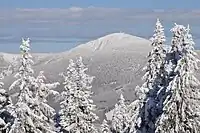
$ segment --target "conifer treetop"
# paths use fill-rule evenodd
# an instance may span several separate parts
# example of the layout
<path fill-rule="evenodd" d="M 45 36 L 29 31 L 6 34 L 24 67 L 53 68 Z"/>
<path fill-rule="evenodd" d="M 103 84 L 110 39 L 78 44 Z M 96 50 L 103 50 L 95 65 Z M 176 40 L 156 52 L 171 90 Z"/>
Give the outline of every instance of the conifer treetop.
<path fill-rule="evenodd" d="M 24 38 L 22 38 L 22 42 L 20 46 L 20 52 L 22 53 L 26 53 L 30 51 L 30 39 L 28 37 L 26 41 Z"/>
<path fill-rule="evenodd" d="M 83 64 L 82 57 L 76 59 L 76 61 L 70 60 L 70 63 L 65 73 L 62 73 L 62 74 L 64 78 L 64 90 L 61 94 L 61 100 L 60 104 L 61 110 L 59 111 L 60 117 L 60 124 L 62 129 L 65 130 L 72 132 L 84 132 L 93 133 L 97 132 L 96 127 L 95 129 L 94 123 L 98 118 L 98 117 L 94 112 L 96 108 L 97 107 L 93 104 L 93 100 L 91 99 L 91 95 L 93 94 L 91 90 L 92 86 L 91 84 L 93 79 L 93 77 L 86 74 L 87 67 Z"/>
<path fill-rule="evenodd" d="M 157 20 L 155 28 L 153 37 L 150 39 L 152 43 L 150 44 L 153 46 L 161 45 L 164 44 L 165 40 L 166 41 L 164 32 L 164 28 L 161 23 L 158 17 Z"/>
<path fill-rule="evenodd" d="M 175 23 L 175 26 L 169 31 L 171 31 L 173 35 L 171 45 L 172 43 L 172 49 L 173 51 L 175 46 L 177 51 L 178 49 L 180 51 L 182 46 L 184 35 L 186 34 L 187 30 L 185 27 L 186 26 L 180 25 L 179 25 Z"/>
<path fill-rule="evenodd" d="M 112 129 L 116 132 L 124 132 L 128 130 L 129 126 L 130 119 L 128 113 L 127 105 L 125 104 L 125 100 L 122 94 L 121 93 L 120 98 L 116 104 L 115 105 L 114 112 L 113 110 L 112 123 Z"/>

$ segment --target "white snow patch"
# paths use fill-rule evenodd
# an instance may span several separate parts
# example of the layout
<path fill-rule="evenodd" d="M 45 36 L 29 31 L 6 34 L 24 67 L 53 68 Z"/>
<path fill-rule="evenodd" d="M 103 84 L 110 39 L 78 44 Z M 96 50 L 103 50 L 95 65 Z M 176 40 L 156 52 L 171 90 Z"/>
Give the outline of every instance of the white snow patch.
<path fill-rule="evenodd" d="M 2 55 L 4 60 L 9 63 L 11 63 L 15 61 L 16 61 L 16 59 L 20 56 L 18 54 L 14 54 L 4 53 L 0 53 L 0 55 Z"/>
<path fill-rule="evenodd" d="M 114 110 L 111 110 L 105 114 L 107 119 L 107 120 L 111 121 L 112 119 Z"/>

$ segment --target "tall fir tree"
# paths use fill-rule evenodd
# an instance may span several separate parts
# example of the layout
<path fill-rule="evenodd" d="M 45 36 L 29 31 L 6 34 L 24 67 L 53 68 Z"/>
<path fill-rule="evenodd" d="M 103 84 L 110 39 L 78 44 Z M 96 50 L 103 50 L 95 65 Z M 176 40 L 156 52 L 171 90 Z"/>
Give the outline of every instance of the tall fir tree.
<path fill-rule="evenodd" d="M 141 87 L 141 91 L 139 92 L 143 92 L 143 98 L 140 98 L 140 106 L 138 120 L 135 122 L 139 122 L 141 123 L 131 124 L 137 126 L 136 130 L 138 131 L 136 132 L 149 133 L 154 133 L 155 131 L 155 123 L 159 113 L 158 105 L 158 101 L 161 94 L 160 94 L 166 85 L 167 81 L 167 73 L 165 70 L 165 65 L 166 51 L 164 47 L 165 40 L 164 29 L 159 20 L 160 19 L 157 19 L 156 26 L 155 28 L 153 37 L 151 39 L 151 44 L 153 47 L 152 51 L 149 53 L 148 57 L 148 61 L 146 67 L 143 68 L 146 72 L 144 76 L 143 75 L 143 80 L 145 81 Z"/>
<path fill-rule="evenodd" d="M 112 131 L 115 133 L 124 133 L 128 131 L 129 129 L 129 117 L 128 113 L 127 106 L 125 103 L 125 100 L 122 94 L 121 93 L 120 98 L 118 102 L 115 106 L 113 113 L 112 120 Z"/>
<path fill-rule="evenodd" d="M 53 118 L 55 114 L 55 110 L 49 105 L 47 100 L 48 96 L 52 95 L 54 96 L 58 96 L 59 94 L 58 92 L 53 90 L 54 89 L 60 84 L 58 82 L 52 83 L 44 83 L 46 82 L 46 78 L 43 71 L 40 71 L 40 72 L 37 78 L 36 79 L 36 90 L 34 96 L 36 103 L 35 103 L 36 105 L 34 109 L 33 107 L 33 113 L 37 115 L 43 119 L 43 121 L 39 121 L 39 123 L 34 123 L 35 126 L 40 129 L 41 132 L 50 133 L 55 133 L 56 131 L 55 126 L 54 128 L 54 123 Z"/>
<path fill-rule="evenodd" d="M 69 110 L 69 107 L 72 101 L 71 100 L 71 96 L 70 96 L 72 92 L 72 96 L 73 94 L 75 89 L 74 88 L 76 87 L 75 80 L 76 82 L 75 75 L 77 75 L 76 69 L 75 68 L 75 64 L 73 60 L 71 59 L 70 58 L 69 65 L 66 70 L 65 74 L 63 73 L 61 73 L 61 77 L 62 75 L 64 79 L 63 86 L 64 84 L 64 89 L 61 93 L 61 95 L 60 100 L 61 100 L 60 104 L 60 108 L 61 108 L 59 112 L 59 124 L 61 128 L 60 131 L 66 132 L 65 128 L 70 127 L 70 121 L 73 121 L 74 117 L 71 118 Z"/>
<path fill-rule="evenodd" d="M 63 74 L 63 75 L 65 79 L 64 83 L 65 87 L 64 88 L 65 90 L 61 93 L 62 101 L 60 104 L 61 109 L 59 113 L 60 115 L 60 124 L 63 130 L 66 131 L 70 131 L 70 133 L 83 133 L 81 132 L 93 133 L 97 132 L 97 130 L 94 125 L 94 123 L 98 118 L 96 114 L 94 113 L 95 109 L 95 104 L 94 106 L 93 101 L 91 98 L 92 93 L 91 88 L 92 88 L 91 84 L 94 78 L 90 76 L 85 73 L 86 72 L 88 68 L 83 64 L 82 59 L 80 56 L 75 63 L 71 59 L 70 62 L 69 66 L 67 69 L 66 74 Z"/>
<path fill-rule="evenodd" d="M 199 61 L 198 57 L 197 59 L 197 54 L 194 50 L 194 44 L 195 44 L 192 38 L 192 35 L 188 32 L 190 31 L 189 26 L 186 28 L 182 26 L 176 25 L 176 27 L 181 27 L 181 33 L 179 28 L 175 29 L 174 30 L 175 33 L 180 33 L 178 34 L 181 38 L 181 41 L 179 41 L 175 42 L 177 46 L 181 47 L 181 51 L 182 52 L 178 53 L 179 57 L 178 59 L 174 59 L 177 60 L 177 64 L 174 70 L 175 76 L 172 81 L 171 81 L 167 90 L 171 94 L 169 95 L 168 95 L 164 103 L 163 113 L 160 117 L 157 122 L 157 126 L 156 133 L 199 133 L 200 131 L 200 121 L 199 116 L 200 109 L 198 100 L 199 98 L 199 92 L 198 85 L 200 85 L 200 82 L 195 78 L 194 74 L 195 70 L 197 70 L 198 69 L 197 64 Z"/>
<path fill-rule="evenodd" d="M 39 116 L 35 115 L 32 109 L 33 108 L 34 108 L 36 101 L 33 96 L 33 91 L 35 84 L 36 86 L 35 79 L 33 76 L 34 71 L 33 70 L 31 67 L 33 63 L 32 58 L 31 60 L 32 57 L 29 52 L 30 50 L 30 42 L 29 38 L 26 40 L 22 39 L 22 43 L 20 46 L 21 55 L 20 62 L 21 66 L 20 66 L 18 71 L 16 75 L 14 76 L 18 79 L 17 80 L 13 82 L 9 89 L 19 89 L 19 91 L 16 104 L 15 105 L 16 118 L 11 128 L 10 133 L 14 133 L 18 132 L 23 133 L 40 133 L 42 132 L 38 129 L 37 128 L 34 123 L 38 122 L 43 121 Z"/>
<path fill-rule="evenodd" d="M 168 84 L 173 80 L 177 73 L 174 71 L 177 66 L 179 60 L 180 60 L 182 56 L 183 44 L 182 46 L 184 39 L 184 34 L 186 34 L 186 30 L 184 26 L 182 25 L 177 25 L 175 22 L 175 26 L 170 30 L 172 33 L 172 35 L 171 46 L 167 55 L 167 61 L 168 67 L 166 67 L 171 69 L 167 69 L 168 73 Z"/>
<path fill-rule="evenodd" d="M 15 115 L 15 111 L 14 111 L 15 109 L 12 103 L 12 101 L 8 93 L 4 88 L 3 90 L 4 83 L 0 81 L 0 132 L 3 133 L 7 133 L 9 132 L 12 125 L 16 116 Z M 0 80 L 2 80 L 6 75 L 5 70 L 0 74 Z"/>
<path fill-rule="evenodd" d="M 164 28 L 161 23 L 159 19 L 158 18 L 156 24 L 153 37 L 150 39 L 152 43 L 151 44 L 153 47 L 152 51 L 150 52 L 148 57 L 149 57 L 148 63 L 154 66 L 151 66 L 151 68 L 152 74 L 148 74 L 153 77 L 151 77 L 154 88 L 155 87 L 165 86 L 166 84 L 166 80 L 167 74 L 165 69 L 166 53 L 167 52 L 165 48 L 164 47 L 166 39 L 165 40 Z"/>

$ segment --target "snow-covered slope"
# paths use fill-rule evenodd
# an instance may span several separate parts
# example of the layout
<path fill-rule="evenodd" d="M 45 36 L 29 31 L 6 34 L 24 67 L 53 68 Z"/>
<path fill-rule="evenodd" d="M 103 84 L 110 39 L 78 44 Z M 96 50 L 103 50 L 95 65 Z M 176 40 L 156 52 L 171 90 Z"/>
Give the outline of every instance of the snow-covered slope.
<path fill-rule="evenodd" d="M 13 54 L 0 52 L 1 65 L 0 66 L 4 65 L 2 64 L 2 60 L 5 64 L 11 64 L 17 61 L 20 56 L 19 54 Z M 51 56 L 51 54 L 41 53 L 36 53 L 32 54 L 33 57 L 35 62 L 37 62 L 35 63 L 39 62 L 49 56 Z"/>
<path fill-rule="evenodd" d="M 14 62 L 18 57 L 20 55 L 16 54 L 12 54 L 4 53 L 0 53 L 0 55 L 5 62 L 10 63 Z"/>
<path fill-rule="evenodd" d="M 114 33 L 89 42 L 85 44 L 82 44 L 75 48 L 65 52 L 61 53 L 54 54 L 42 56 L 37 62 L 34 67 L 35 67 L 36 73 L 40 70 L 44 70 L 47 78 L 51 81 L 55 81 L 57 80 L 62 81 L 62 77 L 59 77 L 59 73 L 63 71 L 67 68 L 70 57 L 73 59 L 79 56 L 83 56 L 83 60 L 85 64 L 89 67 L 89 74 L 96 77 L 93 83 L 93 91 L 95 92 L 93 98 L 98 108 L 98 113 L 101 119 L 105 117 L 103 112 L 111 109 L 117 100 L 119 93 L 124 93 L 126 99 L 130 100 L 134 100 L 135 96 L 134 91 L 135 86 L 141 83 L 141 76 L 144 74 L 141 70 L 146 62 L 146 57 L 149 51 L 151 50 L 149 41 L 142 38 L 136 37 L 128 34 L 122 33 Z M 5 82 L 10 83 L 12 81 L 10 77 Z M 57 90 L 61 91 L 62 87 L 61 85 Z M 32 56 L 35 57 L 39 58 L 38 54 Z M 57 109 L 59 104 L 54 104 Z"/>
<path fill-rule="evenodd" d="M 115 33 L 108 35 L 95 40 L 89 42 L 85 44 L 80 45 L 74 49 L 71 50 L 72 52 L 78 50 L 83 50 L 93 52 L 101 52 L 105 50 L 118 50 L 122 51 L 123 50 L 127 51 L 131 50 L 144 49 L 144 46 L 147 41 L 145 39 L 134 36 L 128 34 L 122 33 Z M 136 49 L 133 46 L 135 43 Z M 136 44 L 140 44 L 141 45 L 136 45 Z M 130 47 L 129 48 L 129 49 L 126 48 Z"/>

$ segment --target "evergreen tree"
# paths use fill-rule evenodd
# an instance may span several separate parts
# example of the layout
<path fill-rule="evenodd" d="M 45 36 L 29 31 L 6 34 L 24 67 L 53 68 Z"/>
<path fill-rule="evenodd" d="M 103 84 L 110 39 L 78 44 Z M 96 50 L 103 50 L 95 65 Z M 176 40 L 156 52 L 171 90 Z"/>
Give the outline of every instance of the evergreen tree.
<path fill-rule="evenodd" d="M 71 100 L 71 96 L 71 92 L 73 96 L 74 92 L 76 86 L 76 82 L 75 84 L 76 79 L 75 75 L 77 75 L 77 72 L 75 68 L 76 67 L 74 61 L 71 59 L 70 59 L 68 68 L 66 69 L 66 73 L 64 74 L 65 73 L 60 74 L 63 76 L 64 80 L 63 85 L 64 83 L 64 89 L 61 94 L 60 101 L 61 99 L 60 105 L 59 118 L 60 116 L 59 120 L 60 120 L 59 124 L 61 127 L 61 131 L 65 131 L 65 128 L 70 127 L 70 121 L 73 121 L 73 117 L 71 118 L 68 106 L 70 106 L 70 105 L 72 101 L 69 100 Z"/>
<path fill-rule="evenodd" d="M 33 107 L 34 114 L 36 114 L 43 119 L 43 122 L 39 121 L 39 123 L 34 123 L 35 126 L 43 132 L 48 133 L 54 133 L 56 131 L 54 127 L 54 123 L 53 118 L 55 114 L 55 110 L 49 105 L 48 104 L 47 98 L 50 94 L 51 95 L 57 96 L 59 93 L 57 91 L 51 90 L 54 89 L 60 84 L 58 82 L 52 83 L 45 83 L 46 79 L 46 78 L 43 73 L 45 72 L 41 71 L 40 72 L 37 78 L 36 79 L 37 87 L 36 85 L 35 97 L 36 105 L 34 109 Z"/>
<path fill-rule="evenodd" d="M 140 119 L 140 123 L 139 127 L 137 127 L 138 132 L 147 133 L 154 133 L 155 129 L 155 123 L 159 113 L 158 102 L 160 100 L 160 96 L 158 95 L 163 95 L 162 93 L 166 85 L 167 81 L 167 72 L 165 71 L 165 67 L 166 49 L 165 51 L 163 44 L 164 46 L 165 40 L 164 29 L 159 20 L 160 19 L 157 19 L 156 26 L 155 28 L 153 37 L 151 39 L 152 43 L 151 44 L 153 47 L 152 51 L 149 53 L 148 58 L 147 66 L 143 68 L 146 72 L 144 76 L 143 75 L 143 80 L 145 81 L 141 87 L 141 92 L 143 92 L 143 97 L 140 102 L 139 101 L 141 107 L 140 107 L 138 119 Z M 138 122 L 137 124 L 134 125 L 138 125 Z"/>
<path fill-rule="evenodd" d="M 142 108 L 144 104 L 143 102 L 146 97 L 146 91 L 148 91 L 144 89 L 143 91 L 139 86 L 136 86 L 135 90 L 136 96 L 137 97 L 139 98 L 137 99 L 131 103 L 128 107 L 128 116 L 130 117 L 129 122 L 130 120 L 129 131 L 131 133 L 136 133 L 140 132 L 136 130 L 140 127 L 141 123 L 141 117 L 139 117 L 140 115 L 141 106 Z"/>
<path fill-rule="evenodd" d="M 181 41 L 176 41 L 176 46 L 181 47 L 181 52 L 178 54 L 180 58 L 174 60 L 177 60 L 177 64 L 175 69 L 174 70 L 175 76 L 171 82 L 167 90 L 171 94 L 169 95 L 168 95 L 164 103 L 163 113 L 160 117 L 157 122 L 157 127 L 156 132 L 159 133 L 199 133 L 200 131 L 200 124 L 199 113 L 200 109 L 198 103 L 199 92 L 198 85 L 200 85 L 199 81 L 195 78 L 194 74 L 195 70 L 197 70 L 198 69 L 197 64 L 199 61 L 196 56 L 197 56 L 197 53 L 195 53 L 194 48 L 194 43 L 192 37 L 192 36 L 189 32 L 189 25 L 188 28 L 184 28 L 186 27 L 176 25 L 176 27 L 182 27 L 181 32 L 178 31 L 181 29 L 174 29 L 175 34 L 176 33 L 180 33 L 178 34 L 181 38 Z"/>
<path fill-rule="evenodd" d="M 118 102 L 115 106 L 113 113 L 112 122 L 112 131 L 116 133 L 124 133 L 128 131 L 129 124 L 129 120 L 127 106 L 125 104 L 125 100 L 122 94 L 120 96 L 120 100 Z"/>
<path fill-rule="evenodd" d="M 9 95 L 5 89 L 3 89 L 4 82 L 0 82 L 0 132 L 3 133 L 8 133 L 10 129 L 12 124 L 13 124 L 15 116 L 14 106 L 13 105 L 10 97 L 9 96 Z M 5 71 L 3 71 L 0 76 L 0 80 L 2 80 L 4 77 Z"/>
<path fill-rule="evenodd" d="M 104 119 L 101 126 L 101 133 L 110 133 L 110 130 L 109 125 L 108 125 L 106 120 Z"/>
<path fill-rule="evenodd" d="M 95 108 L 95 104 L 94 106 L 93 101 L 91 98 L 92 93 L 91 90 L 92 86 L 91 85 L 93 78 L 85 73 L 87 69 L 85 65 L 83 64 L 82 60 L 81 56 L 80 59 L 79 57 L 75 63 L 74 64 L 73 60 L 70 60 L 70 64 L 65 75 L 64 73 L 63 75 L 65 79 L 64 83 L 65 87 L 64 88 L 65 90 L 61 93 L 62 101 L 60 104 L 61 105 L 60 116 L 60 124 L 63 130 L 68 131 L 70 131 L 70 133 L 83 133 L 81 132 L 93 133 L 97 132 L 97 130 L 94 125 L 94 123 L 97 119 L 98 118 L 95 113 L 94 115 Z"/>
<path fill-rule="evenodd" d="M 186 32 L 186 30 L 184 26 L 182 25 L 177 25 L 175 22 L 175 26 L 170 30 L 172 33 L 173 34 L 171 42 L 171 46 L 169 51 L 167 55 L 168 68 L 171 68 L 167 70 L 168 72 L 168 83 L 172 81 L 176 75 L 177 73 L 174 71 L 177 66 L 178 62 L 181 58 L 182 57 L 183 43 L 184 39 L 184 35 Z"/>
<path fill-rule="evenodd" d="M 158 87 L 163 86 L 166 84 L 166 79 L 167 75 L 165 69 L 165 65 L 166 51 L 164 47 L 165 41 L 166 41 L 164 33 L 164 29 L 159 19 L 157 19 L 156 26 L 155 28 L 153 37 L 150 39 L 152 43 L 151 44 L 153 47 L 152 51 L 149 54 L 149 59 L 148 63 L 149 63 L 153 66 L 149 67 L 153 70 L 151 70 L 152 74 L 148 74 L 148 75 L 153 77 L 150 79 L 154 80 L 152 82 L 154 87 Z"/>
<path fill-rule="evenodd" d="M 29 52 L 30 50 L 30 42 L 29 38 L 26 40 L 22 39 L 22 43 L 20 46 L 21 53 L 21 57 L 20 61 L 21 65 L 19 68 L 19 70 L 15 76 L 17 79 L 17 80 L 13 82 L 9 89 L 18 89 L 19 87 L 19 94 L 18 92 L 17 102 L 15 105 L 16 118 L 11 128 L 10 133 L 35 133 L 41 133 L 41 132 L 34 124 L 34 123 L 44 121 L 39 116 L 35 115 L 32 109 L 33 108 L 34 108 L 36 101 L 33 97 L 33 89 L 36 84 L 35 82 L 35 78 L 33 76 L 34 71 L 33 70 L 31 67 L 33 63 L 32 58 L 31 60 L 32 57 Z"/>

